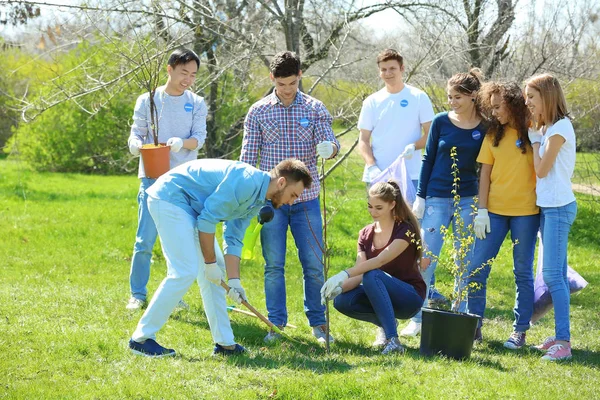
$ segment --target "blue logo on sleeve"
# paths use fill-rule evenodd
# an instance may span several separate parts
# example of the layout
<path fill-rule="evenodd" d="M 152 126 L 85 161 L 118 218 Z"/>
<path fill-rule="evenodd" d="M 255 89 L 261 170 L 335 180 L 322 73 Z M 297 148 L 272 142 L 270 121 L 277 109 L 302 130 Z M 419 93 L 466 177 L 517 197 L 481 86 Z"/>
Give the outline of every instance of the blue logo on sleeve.
<path fill-rule="evenodd" d="M 516 143 L 516 147 L 519 147 L 520 148 L 522 143 L 521 139 L 517 139 Z"/>
<path fill-rule="evenodd" d="M 193 105 L 190 103 L 186 103 L 184 106 L 184 110 L 187 112 L 192 112 L 193 110 Z"/>
<path fill-rule="evenodd" d="M 473 140 L 479 140 L 481 137 L 481 132 L 480 132 L 477 130 L 476 130 L 472 132 L 472 136 Z"/>
<path fill-rule="evenodd" d="M 408 100 L 404 99 L 400 102 L 401 107 L 407 107 L 409 103 Z"/>
<path fill-rule="evenodd" d="M 300 119 L 299 120 L 299 124 L 303 127 L 308 127 L 310 123 L 310 120 L 308 118 L 304 117 Z"/>

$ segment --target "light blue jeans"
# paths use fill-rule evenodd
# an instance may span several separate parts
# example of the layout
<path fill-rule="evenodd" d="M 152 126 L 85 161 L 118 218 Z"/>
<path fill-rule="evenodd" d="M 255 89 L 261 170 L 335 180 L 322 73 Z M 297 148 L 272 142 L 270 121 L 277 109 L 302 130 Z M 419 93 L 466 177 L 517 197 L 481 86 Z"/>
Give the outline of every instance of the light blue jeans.
<path fill-rule="evenodd" d="M 516 294 L 515 305 L 513 310 L 515 318 L 513 325 L 514 331 L 523 332 L 529 329 L 533 312 L 534 292 L 533 265 L 535 249 L 540 222 L 539 214 L 524 216 L 503 216 L 489 212 L 491 233 L 487 233 L 485 240 L 476 239 L 473 255 L 469 269 L 468 282 L 479 284 L 481 289 L 468 291 L 468 312 L 482 317 L 477 325 L 481 327 L 486 305 L 486 284 L 492 267 L 487 261 L 496 257 L 509 230 L 512 242 L 519 241 L 513 248 L 513 270 L 516 286 Z"/>
<path fill-rule="evenodd" d="M 289 227 L 294 238 L 303 272 L 304 292 L 304 311 L 309 321 L 310 326 L 317 326 L 325 324 L 325 306 L 321 305 L 320 289 L 324 283 L 322 256 L 322 219 L 320 211 L 319 198 L 308 201 L 297 203 L 291 206 L 283 205 L 275 211 L 273 220 L 265 224 L 261 231 L 261 241 L 265 266 L 264 276 L 266 303 L 269 320 L 276 325 L 285 326 L 288 321 L 288 317 L 286 305 L 286 286 L 284 274 L 285 270 L 286 246 L 287 232 Z"/>
<path fill-rule="evenodd" d="M 147 202 L 148 195 L 145 192 L 157 179 L 141 178 L 140 182 L 140 186 L 137 199 L 138 203 L 138 224 L 131 265 L 130 274 L 130 285 L 131 295 L 136 298 L 145 301 L 147 296 L 147 285 L 150 275 L 150 264 L 152 255 L 152 251 L 157 237 L 157 229 L 148 209 Z"/>
<path fill-rule="evenodd" d="M 453 198 L 428 197 L 425 201 L 425 210 L 423 219 L 421 222 L 421 233 L 423 241 L 428 251 L 435 256 L 439 256 L 444 242 L 444 237 L 441 232 L 441 226 L 449 227 L 452 223 L 452 230 L 457 231 L 456 221 L 454 217 L 454 202 Z M 459 203 L 461 217 L 464 222 L 465 230 L 468 225 L 473 223 L 474 216 L 472 207 L 474 204 L 474 197 L 462 197 Z M 429 296 L 429 288 L 437 266 L 437 262 L 432 257 L 432 262 L 426 270 L 421 272 L 427 287 L 426 300 Z M 420 310 L 411 320 L 417 323 L 421 323 L 422 319 L 422 314 Z M 472 248 L 467 250 L 467 255 L 464 261 L 468 263 L 472 255 Z M 458 311 L 466 312 L 466 302 L 462 302 Z M 455 247 L 459 245 L 458 240 L 454 244 Z"/>
<path fill-rule="evenodd" d="M 570 290 L 567 275 L 567 247 L 569 232 L 577 213 L 577 205 L 575 201 L 564 206 L 558 207 L 541 207 L 541 221 L 540 226 L 543 245 L 543 279 L 549 290 L 552 298 L 555 314 L 555 335 L 557 340 L 570 341 L 570 318 L 569 314 L 570 302 Z"/>
<path fill-rule="evenodd" d="M 158 287 L 147 308 L 139 322 L 132 336 L 133 341 L 141 342 L 147 339 L 156 339 L 156 334 L 164 325 L 178 303 L 186 293 L 196 279 L 198 283 L 205 312 L 212 337 L 215 343 L 227 346 L 235 344 L 234 337 L 227 310 L 226 292 L 224 288 L 205 279 L 205 268 L 204 257 L 201 250 L 196 227 L 196 219 L 181 208 L 166 201 L 148 198 L 148 207 L 161 237 L 162 250 L 167 264 L 167 275 Z M 214 245 L 217 265 L 221 270 L 222 275 L 225 276 L 225 267 L 224 256 L 215 238 Z"/>
<path fill-rule="evenodd" d="M 387 339 L 398 336 L 396 323 L 396 319 L 408 319 L 420 311 L 424 301 L 415 290 L 413 286 L 394 277 L 376 268 L 364 274 L 362 284 L 354 289 L 339 295 L 334 299 L 334 307 L 341 313 L 352 318 L 372 323 L 383 328 Z"/>

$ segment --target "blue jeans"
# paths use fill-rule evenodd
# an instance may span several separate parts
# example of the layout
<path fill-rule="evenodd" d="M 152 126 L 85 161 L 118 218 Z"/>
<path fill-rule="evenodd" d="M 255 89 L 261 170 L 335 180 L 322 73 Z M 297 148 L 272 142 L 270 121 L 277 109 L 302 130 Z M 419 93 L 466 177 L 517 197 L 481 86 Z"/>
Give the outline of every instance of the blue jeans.
<path fill-rule="evenodd" d="M 543 246 L 543 279 L 549 290 L 551 295 L 555 313 L 555 335 L 557 340 L 570 341 L 570 318 L 569 314 L 570 300 L 570 290 L 567 275 L 567 247 L 569 232 L 577 213 L 577 205 L 575 201 L 564 206 L 558 207 L 541 207 L 541 231 Z"/>
<path fill-rule="evenodd" d="M 364 274 L 362 284 L 354 289 L 339 295 L 334 299 L 334 307 L 341 313 L 352 318 L 372 323 L 383 328 L 387 339 L 398 336 L 396 323 L 396 319 L 407 319 L 419 312 L 424 300 L 418 294 L 412 285 L 395 278 L 379 269 L 375 269 Z"/>
<path fill-rule="evenodd" d="M 469 269 L 468 283 L 480 284 L 480 289 L 468 291 L 468 312 L 482 317 L 477 324 L 481 327 L 486 305 L 486 285 L 491 269 L 491 264 L 487 261 L 496 257 L 509 230 L 511 234 L 511 242 L 519 241 L 513 248 L 513 270 L 516 286 L 516 294 L 515 305 L 513 310 L 515 318 L 513 325 L 514 331 L 523 332 L 529 329 L 533 312 L 534 292 L 533 265 L 536 241 L 540 223 L 540 214 L 525 216 L 503 216 L 489 212 L 491 232 L 487 234 L 485 240 L 476 239 L 473 255 Z"/>
<path fill-rule="evenodd" d="M 425 201 L 425 211 L 423 219 L 421 223 L 421 232 L 423 241 L 428 251 L 435 256 L 439 256 L 444 242 L 444 237 L 441 232 L 441 226 L 448 227 L 452 224 L 452 230 L 457 231 L 456 221 L 454 217 L 454 211 L 453 198 L 448 198 L 428 197 Z M 468 225 L 473 223 L 474 216 L 472 206 L 474 203 L 474 197 L 462 197 L 459 203 L 461 217 L 464 222 L 465 230 Z M 437 266 L 437 262 L 432 256 L 432 261 L 429 267 L 424 271 L 422 271 L 422 275 L 427 287 L 426 300 L 429 296 L 429 288 Z M 420 310 L 412 319 L 414 322 L 421 323 L 422 317 Z M 466 312 L 466 302 L 462 302 L 458 311 Z M 465 263 L 470 260 L 472 249 L 468 249 Z M 455 247 L 459 245 L 458 240 L 454 244 Z"/>
<path fill-rule="evenodd" d="M 147 294 L 147 285 L 150 275 L 150 263 L 152 255 L 152 251 L 157 237 L 157 230 L 154 222 L 149 212 L 147 204 L 147 197 L 146 191 L 157 179 L 141 178 L 140 186 L 138 194 L 138 224 L 131 265 L 130 276 L 130 281 L 131 295 L 136 298 L 142 300 L 146 300 Z"/>
<path fill-rule="evenodd" d="M 324 282 L 322 255 L 322 220 L 320 209 L 319 198 L 308 201 L 297 203 L 291 206 L 283 205 L 275 211 L 273 220 L 262 227 L 261 234 L 261 241 L 265 267 L 264 277 L 266 302 L 268 313 L 268 319 L 276 325 L 285 326 L 288 321 L 286 302 L 286 287 L 284 274 L 285 266 L 287 232 L 289 227 L 294 238 L 303 272 L 304 288 L 304 311 L 309 321 L 310 326 L 317 326 L 325 324 L 325 307 L 321 303 L 320 290 Z"/>

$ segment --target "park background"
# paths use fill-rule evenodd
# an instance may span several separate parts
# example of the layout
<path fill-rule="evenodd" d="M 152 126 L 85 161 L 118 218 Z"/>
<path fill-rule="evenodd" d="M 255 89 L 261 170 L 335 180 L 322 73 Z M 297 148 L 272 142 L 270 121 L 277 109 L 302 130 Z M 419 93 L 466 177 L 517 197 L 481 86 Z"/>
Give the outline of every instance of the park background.
<path fill-rule="evenodd" d="M 365 2 L 288 0 L 146 1 L 99 1 L 27 2 L 5 1 L 0 4 L 0 349 L 0 398 L 514 398 L 599 398 L 600 324 L 597 260 L 600 256 L 600 70 L 600 5 L 597 0 L 559 1 L 469 0 Z M 290 322 L 299 327 L 287 331 L 300 343 L 286 340 L 274 346 L 264 346 L 265 326 L 248 316 L 232 314 L 234 333 L 251 354 L 227 359 L 211 357 L 212 343 L 196 285 L 184 297 L 192 309 L 175 313 L 160 333 L 160 342 L 182 353 L 177 359 L 151 360 L 132 356 L 125 345 L 140 316 L 126 311 L 129 266 L 136 226 L 137 160 L 129 155 L 126 144 L 135 100 L 150 81 L 166 82 L 165 57 L 178 45 L 192 47 L 203 59 L 194 91 L 205 98 L 209 107 L 208 136 L 200 157 L 238 158 L 245 112 L 270 88 L 267 66 L 273 54 L 284 49 L 298 51 L 304 62 L 303 90 L 322 100 L 334 117 L 334 127 L 344 147 L 337 161 L 325 163 L 325 199 L 327 203 L 331 275 L 354 263 L 358 230 L 369 222 L 361 176 L 363 163 L 354 149 L 358 135 L 355 125 L 363 98 L 381 87 L 374 59 L 380 49 L 395 46 L 406 58 L 405 80 L 429 93 L 436 111 L 446 110 L 444 83 L 453 74 L 478 65 L 489 79 L 523 80 L 536 73 L 551 72 L 561 79 L 574 120 L 578 153 L 574 180 L 580 209 L 569 242 L 569 262 L 590 284 L 572 299 L 573 361 L 556 364 L 543 364 L 538 353 L 528 350 L 513 352 L 501 347 L 511 331 L 514 287 L 509 246 L 506 242 L 490 277 L 484 345 L 476 347 L 470 359 L 463 362 L 419 356 L 419 339 L 407 339 L 408 353 L 403 356 L 385 357 L 369 347 L 374 337 L 373 327 L 331 312 L 331 329 L 337 340 L 328 354 L 312 340 L 302 309 L 301 271 L 293 246 L 289 246 L 286 270 Z M 261 258 L 243 263 L 242 277 L 251 304 L 265 311 Z M 554 333 L 552 311 L 529 331 L 528 341 L 533 344 Z M 165 261 L 157 244 L 154 253 L 149 291 L 153 292 L 166 273 Z M 446 295 L 451 291 L 451 275 L 440 270 L 437 284 Z"/>

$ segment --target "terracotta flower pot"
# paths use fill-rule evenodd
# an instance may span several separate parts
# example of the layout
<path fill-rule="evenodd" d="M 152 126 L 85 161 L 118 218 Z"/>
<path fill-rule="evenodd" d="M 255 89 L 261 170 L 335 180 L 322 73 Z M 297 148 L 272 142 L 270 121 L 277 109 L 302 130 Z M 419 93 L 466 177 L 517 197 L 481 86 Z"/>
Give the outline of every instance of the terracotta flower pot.
<path fill-rule="evenodd" d="M 155 179 L 159 177 L 170 170 L 170 147 L 163 143 L 161 143 L 158 148 L 153 144 L 147 144 L 142 147 L 140 151 L 143 162 L 145 174 L 146 177 Z"/>

